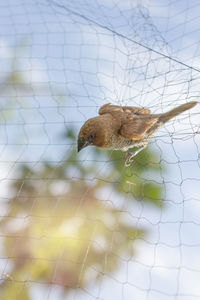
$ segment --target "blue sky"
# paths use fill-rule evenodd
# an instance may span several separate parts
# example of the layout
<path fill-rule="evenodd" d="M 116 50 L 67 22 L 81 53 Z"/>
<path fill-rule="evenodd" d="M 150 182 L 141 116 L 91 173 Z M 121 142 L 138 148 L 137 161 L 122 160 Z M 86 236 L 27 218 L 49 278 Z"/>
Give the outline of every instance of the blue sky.
<path fill-rule="evenodd" d="M 14 173 L 17 163 L 27 161 L 33 164 L 43 159 L 60 161 L 66 148 L 62 143 L 61 133 L 71 121 L 79 128 L 87 118 L 95 115 L 100 105 L 109 102 L 118 104 L 148 106 L 155 112 L 162 112 L 188 100 L 199 100 L 200 73 L 195 70 L 200 67 L 199 30 L 200 5 L 198 1 L 137 1 L 95 0 L 51 1 L 23 0 L 8 1 L 2 0 L 0 6 L 0 40 L 1 76 L 9 75 L 11 58 L 16 56 L 20 59 L 16 69 L 33 90 L 26 93 L 14 89 L 2 95 L 0 124 L 1 130 L 0 161 L 1 167 L 1 197 L 9 195 L 7 184 Z M 183 114 L 160 130 L 150 144 L 157 152 L 161 162 L 169 171 L 160 175 L 166 191 L 163 199 L 166 203 L 166 207 L 163 211 L 153 209 L 149 206 L 136 203 L 131 209 L 132 216 L 137 219 L 138 224 L 150 229 L 150 235 L 142 242 L 138 242 L 138 251 L 136 257 L 127 261 L 122 260 L 120 271 L 112 275 L 106 274 L 99 287 L 95 286 L 88 287 L 89 295 L 83 291 L 78 296 L 73 294 L 67 299 L 93 299 L 98 296 L 102 299 L 110 300 L 112 295 L 117 300 L 125 299 L 150 300 L 191 300 L 200 298 L 199 282 L 200 278 L 199 252 L 200 248 L 200 208 L 199 135 L 194 133 L 199 129 L 199 105 L 191 111 Z M 54 289 L 48 297 L 41 287 L 33 292 L 33 299 L 55 299 L 59 294 L 59 289 Z M 89 147 L 81 156 L 83 161 L 91 156 Z M 3 110 L 9 95 L 9 110 Z M 54 4 L 58 3 L 67 7 L 70 11 Z M 166 59 L 163 55 L 172 56 L 175 60 Z M 56 88 L 59 94 L 53 95 L 52 91 Z M 61 100 L 67 94 L 68 101 Z M 17 94 L 17 102 L 12 100 Z M 12 112 L 12 118 L 6 117 Z M 14 48 L 18 42 L 19 49 Z M 182 62 L 192 67 L 185 66 Z M 110 200 L 114 202 L 111 195 Z"/>

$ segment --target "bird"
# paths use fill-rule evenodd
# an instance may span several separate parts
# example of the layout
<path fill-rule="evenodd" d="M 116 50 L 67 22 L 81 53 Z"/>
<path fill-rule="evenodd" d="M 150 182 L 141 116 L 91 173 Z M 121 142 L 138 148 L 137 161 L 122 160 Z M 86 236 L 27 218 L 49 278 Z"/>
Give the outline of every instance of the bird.
<path fill-rule="evenodd" d="M 158 129 L 167 122 L 181 113 L 194 107 L 199 102 L 195 101 L 191 101 L 176 107 L 173 109 L 164 113 L 156 114 L 152 114 L 148 108 L 131 106 L 119 106 L 108 103 L 101 106 L 98 112 L 98 116 L 88 119 L 79 130 L 77 145 L 78 147 L 78 152 L 84 148 L 90 145 L 111 150 L 120 150 L 124 152 L 127 152 L 125 156 L 125 166 L 129 166 L 133 161 L 135 156 L 142 150 L 147 147 L 149 141 L 153 136 L 156 130 Z M 130 152 L 131 147 L 136 149 Z"/>

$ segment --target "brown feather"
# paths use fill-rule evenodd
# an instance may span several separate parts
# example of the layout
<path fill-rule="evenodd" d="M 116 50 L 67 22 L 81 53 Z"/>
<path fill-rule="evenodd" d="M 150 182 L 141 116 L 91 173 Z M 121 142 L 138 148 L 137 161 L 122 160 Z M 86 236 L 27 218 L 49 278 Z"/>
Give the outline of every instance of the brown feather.
<path fill-rule="evenodd" d="M 125 138 L 133 140 L 139 140 L 143 138 L 146 133 L 158 120 L 158 118 L 157 117 L 153 117 L 153 115 L 147 116 L 148 115 L 140 116 L 135 116 L 130 119 L 127 119 L 127 121 L 125 121 L 120 130 L 119 133 L 121 135 Z"/>
<path fill-rule="evenodd" d="M 150 110 L 146 108 L 143 108 L 131 106 L 124 106 L 112 105 L 109 103 L 100 107 L 99 112 L 98 110 L 99 115 L 102 115 L 108 113 L 116 115 L 116 113 L 119 114 L 126 114 L 131 115 L 135 114 L 137 115 L 150 114 Z"/>
<path fill-rule="evenodd" d="M 171 119 L 175 117 L 181 113 L 189 109 L 190 109 L 196 105 L 197 103 L 196 101 L 193 101 L 186 103 L 179 106 L 163 114 L 160 114 L 160 118 L 159 119 L 162 123 L 166 123 L 167 122 Z"/>

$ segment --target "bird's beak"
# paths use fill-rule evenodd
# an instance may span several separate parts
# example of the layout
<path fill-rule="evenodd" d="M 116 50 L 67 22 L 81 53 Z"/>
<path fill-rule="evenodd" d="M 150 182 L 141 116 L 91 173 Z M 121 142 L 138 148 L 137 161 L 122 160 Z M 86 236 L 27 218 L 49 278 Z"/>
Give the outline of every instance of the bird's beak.
<path fill-rule="evenodd" d="M 85 141 L 83 138 L 79 138 L 78 141 L 78 152 L 89 145 L 90 145 L 90 142 L 89 141 Z"/>

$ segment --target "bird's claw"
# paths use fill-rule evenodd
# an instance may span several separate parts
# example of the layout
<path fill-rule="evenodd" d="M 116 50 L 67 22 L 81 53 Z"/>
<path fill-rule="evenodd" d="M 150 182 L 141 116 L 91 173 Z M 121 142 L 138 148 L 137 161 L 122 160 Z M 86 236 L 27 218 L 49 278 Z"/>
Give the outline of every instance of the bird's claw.
<path fill-rule="evenodd" d="M 125 165 L 126 167 L 130 166 L 134 159 L 132 158 L 136 155 L 130 152 L 128 152 L 125 157 Z"/>
<path fill-rule="evenodd" d="M 125 165 L 126 167 L 130 166 L 134 159 L 134 155 L 135 157 L 139 152 L 145 148 L 145 146 L 142 146 L 137 149 L 135 151 L 126 153 L 125 158 Z"/>

